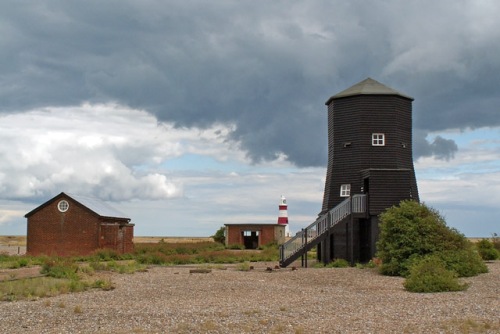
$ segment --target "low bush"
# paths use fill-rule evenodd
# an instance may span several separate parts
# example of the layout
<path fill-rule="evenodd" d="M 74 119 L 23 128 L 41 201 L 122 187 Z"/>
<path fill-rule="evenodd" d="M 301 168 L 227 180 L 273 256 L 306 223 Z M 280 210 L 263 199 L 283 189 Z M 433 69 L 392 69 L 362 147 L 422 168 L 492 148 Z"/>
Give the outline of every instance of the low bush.
<path fill-rule="evenodd" d="M 356 264 L 356 268 L 361 269 L 372 268 L 376 268 L 377 266 L 377 264 L 372 260 L 371 260 L 367 263 L 358 263 Z"/>
<path fill-rule="evenodd" d="M 112 283 L 110 279 L 98 279 L 94 281 L 91 286 L 94 288 L 96 288 L 101 289 L 106 291 L 113 290 L 115 287 L 113 283 Z"/>
<path fill-rule="evenodd" d="M 458 291 L 465 290 L 468 286 L 465 284 L 460 284 L 457 278 L 458 275 L 453 271 L 446 269 L 446 264 L 436 256 L 428 256 L 416 262 L 411 266 L 409 274 L 404 283 L 405 290 L 412 292 L 429 293 L 437 292 Z"/>
<path fill-rule="evenodd" d="M 236 268 L 239 271 L 249 271 L 251 266 L 250 267 L 250 263 L 245 261 L 245 262 L 238 264 Z"/>
<path fill-rule="evenodd" d="M 492 242 L 494 246 L 495 249 L 500 252 L 500 238 L 497 233 L 493 233 L 492 236 Z"/>
<path fill-rule="evenodd" d="M 327 264 L 325 264 L 321 262 L 317 262 L 313 264 L 313 267 L 316 268 L 345 268 L 350 267 L 350 263 L 347 260 L 343 259 L 334 259 L 334 260 L 330 262 Z"/>
<path fill-rule="evenodd" d="M 440 258 L 454 271 L 461 276 L 472 276 L 487 270 L 480 257 L 474 252 L 470 242 L 456 230 L 447 226 L 443 217 L 435 210 L 423 204 L 413 201 L 402 201 L 399 205 L 390 208 L 380 215 L 380 235 L 377 245 L 377 256 L 382 262 L 380 269 L 381 274 L 396 276 L 409 276 L 410 268 L 417 262 L 431 254 L 440 254 Z"/>
<path fill-rule="evenodd" d="M 150 253 L 142 253 L 138 255 L 136 255 L 136 259 L 139 263 L 143 264 L 154 265 L 163 265 L 167 263 L 166 259 L 166 255 L 160 252 L 152 252 Z"/>
<path fill-rule="evenodd" d="M 94 251 L 92 255 L 96 257 L 98 260 L 102 261 L 106 261 L 117 260 L 122 259 L 120 254 L 115 250 L 111 249 L 105 249 L 107 248 L 103 249 L 99 249 L 95 251 Z"/>
<path fill-rule="evenodd" d="M 13 256 L 5 254 L 0 254 L 0 268 L 16 269 L 24 267 L 27 267 L 38 264 L 41 264 L 41 262 L 38 258 L 26 255 L 20 256 L 17 255 Z"/>
<path fill-rule="evenodd" d="M 335 260 L 327 264 L 325 267 L 332 268 L 345 268 L 350 267 L 350 263 L 347 260 L 343 259 L 335 259 Z"/>
<path fill-rule="evenodd" d="M 77 273 L 78 271 L 78 266 L 75 262 L 68 258 L 54 258 L 46 261 L 42 266 L 41 273 L 54 278 L 64 278 L 74 280 L 79 278 Z"/>
<path fill-rule="evenodd" d="M 135 261 L 121 261 L 119 262 L 115 261 L 103 262 L 94 261 L 90 262 L 88 268 L 97 271 L 108 271 L 117 272 L 121 274 L 128 274 L 133 273 L 139 271 L 144 271 L 146 266 Z M 87 272 L 87 269 L 82 269 L 86 267 L 80 267 L 80 271 Z"/>
<path fill-rule="evenodd" d="M 465 249 L 452 251 L 445 251 L 437 252 L 433 254 L 444 262 L 447 269 L 453 271 L 460 277 L 471 277 L 475 276 L 479 274 L 488 272 L 488 268 L 479 255 L 472 246 Z"/>
<path fill-rule="evenodd" d="M 217 242 L 221 244 L 224 244 L 225 242 L 225 226 L 221 226 L 212 237 L 213 238 L 215 242 Z"/>
<path fill-rule="evenodd" d="M 238 250 L 242 250 L 246 248 L 243 245 L 239 244 L 230 244 L 232 245 L 228 245 L 227 248 L 229 249 Z"/>
<path fill-rule="evenodd" d="M 495 247 L 494 243 L 487 239 L 483 239 L 478 242 L 475 245 L 482 259 L 487 261 L 494 260 L 498 259 L 500 257 L 500 253 Z"/>

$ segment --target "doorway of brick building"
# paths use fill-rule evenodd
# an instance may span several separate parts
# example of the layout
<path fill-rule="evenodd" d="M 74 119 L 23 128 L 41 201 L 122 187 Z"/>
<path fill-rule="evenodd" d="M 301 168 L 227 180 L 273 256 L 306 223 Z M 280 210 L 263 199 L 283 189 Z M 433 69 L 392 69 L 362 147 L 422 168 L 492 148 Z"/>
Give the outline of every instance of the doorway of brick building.
<path fill-rule="evenodd" d="M 259 245 L 259 231 L 254 231 L 249 230 L 245 231 L 242 231 L 244 244 L 245 249 L 257 249 Z"/>

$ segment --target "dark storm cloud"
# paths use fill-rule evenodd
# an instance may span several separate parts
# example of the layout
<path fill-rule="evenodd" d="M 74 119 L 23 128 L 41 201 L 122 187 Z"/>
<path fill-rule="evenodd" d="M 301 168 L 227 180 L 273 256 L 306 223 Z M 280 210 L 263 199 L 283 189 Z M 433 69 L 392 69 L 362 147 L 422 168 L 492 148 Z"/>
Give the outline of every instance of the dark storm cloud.
<path fill-rule="evenodd" d="M 417 131 L 414 135 L 414 143 L 415 147 L 414 152 L 415 156 L 419 157 L 430 156 L 434 156 L 438 159 L 445 160 L 449 160 L 453 158 L 455 154 L 458 150 L 458 146 L 454 141 L 450 139 L 446 139 L 440 136 L 436 136 L 432 142 L 427 141 L 425 137 L 426 133 L 422 131 Z"/>
<path fill-rule="evenodd" d="M 496 18 L 499 8 L 495 2 L 489 6 L 467 1 L 415 2 L 386 1 L 368 5 L 365 1 L 339 2 L 323 1 L 303 2 L 159 1 L 89 1 L 77 3 L 64 1 L 0 3 L 0 112 L 14 112 L 39 107 L 113 101 L 154 113 L 160 121 L 173 122 L 178 126 L 208 126 L 216 122 L 235 123 L 236 127 L 230 138 L 239 141 L 253 161 L 272 159 L 283 153 L 298 166 L 323 166 L 326 162 L 326 109 L 323 103 L 330 96 L 370 76 L 415 98 L 414 113 L 415 127 L 424 134 L 415 138 L 415 156 L 432 154 L 442 158 L 451 158 L 457 149 L 454 143 L 442 137 L 431 143 L 424 140 L 426 132 L 455 128 L 500 126 L 498 87 L 500 83 L 500 46 L 491 40 L 498 40 L 500 30 Z"/>

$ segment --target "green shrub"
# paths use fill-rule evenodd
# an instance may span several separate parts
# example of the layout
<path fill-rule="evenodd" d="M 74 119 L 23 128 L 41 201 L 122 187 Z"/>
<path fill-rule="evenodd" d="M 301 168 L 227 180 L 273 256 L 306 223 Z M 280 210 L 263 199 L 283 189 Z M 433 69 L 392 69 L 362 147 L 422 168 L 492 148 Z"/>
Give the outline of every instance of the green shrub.
<path fill-rule="evenodd" d="M 97 279 L 92 283 L 92 287 L 95 288 L 101 289 L 107 291 L 112 290 L 115 288 L 113 284 L 110 279 Z"/>
<path fill-rule="evenodd" d="M 227 248 L 229 249 L 238 250 L 242 250 L 246 248 L 243 245 L 239 244 L 230 244 L 232 245 L 228 245 Z"/>
<path fill-rule="evenodd" d="M 356 268 L 361 269 L 372 268 L 376 268 L 377 266 L 377 264 L 372 260 L 371 260 L 367 263 L 358 263 L 356 264 Z"/>
<path fill-rule="evenodd" d="M 93 255 L 97 257 L 99 260 L 104 261 L 118 260 L 121 259 L 120 255 L 116 250 L 104 248 L 105 249 L 99 249 L 93 252 Z"/>
<path fill-rule="evenodd" d="M 471 246 L 465 249 L 454 251 L 443 251 L 434 253 L 435 256 L 442 260 L 445 264 L 447 269 L 453 271 L 460 277 L 470 277 L 475 276 L 479 274 L 489 272 L 487 267 L 476 250 Z"/>
<path fill-rule="evenodd" d="M 225 230 L 226 230 L 224 226 L 221 226 L 212 237 L 216 243 L 217 242 L 223 244 L 225 244 Z"/>
<path fill-rule="evenodd" d="M 72 292 L 80 292 L 86 290 L 87 286 L 87 284 L 78 279 L 71 279 L 69 282 L 69 291 Z"/>
<path fill-rule="evenodd" d="M 238 264 L 236 268 L 239 271 L 249 271 L 250 269 L 250 263 L 246 261 L 245 262 Z"/>
<path fill-rule="evenodd" d="M 28 259 L 24 257 L 20 257 L 18 260 L 18 262 L 20 267 L 24 267 L 28 266 L 29 262 L 29 260 Z"/>
<path fill-rule="evenodd" d="M 476 243 L 476 247 L 482 259 L 487 261 L 491 260 L 495 260 L 499 258 L 500 256 L 500 252 L 496 249 L 494 244 L 490 241 L 487 239 L 483 239 Z"/>
<path fill-rule="evenodd" d="M 335 259 L 335 260 L 327 264 L 325 267 L 332 268 L 345 268 L 350 267 L 350 265 L 348 261 L 344 259 Z"/>
<path fill-rule="evenodd" d="M 155 252 L 153 253 L 145 253 L 138 255 L 137 256 L 137 261 L 142 264 L 161 265 L 166 264 L 166 256 L 163 254 L 159 252 Z"/>
<path fill-rule="evenodd" d="M 500 252 L 500 238 L 497 233 L 493 233 L 492 236 L 492 242 L 494 246 L 495 249 L 499 252 Z"/>
<path fill-rule="evenodd" d="M 445 263 L 436 256 L 428 256 L 415 263 L 411 266 L 409 275 L 404 282 L 404 286 L 407 291 L 428 293 L 435 292 L 459 291 L 467 289 L 467 284 L 459 284 L 456 273 L 447 269 Z"/>
<path fill-rule="evenodd" d="M 399 206 L 393 206 L 380 215 L 380 235 L 377 245 L 377 256 L 382 262 L 380 269 L 381 273 L 388 275 L 403 276 L 408 275 L 410 267 L 414 261 L 424 257 L 435 252 L 444 251 L 454 251 L 466 249 L 470 245 L 465 237 L 456 230 L 447 226 L 443 217 L 435 210 L 417 202 L 408 200 L 400 202 Z"/>
<path fill-rule="evenodd" d="M 53 259 L 48 259 L 42 266 L 41 273 L 46 275 L 50 277 L 59 278 L 64 278 L 74 280 L 78 280 L 79 278 L 77 273 L 78 271 L 78 265 L 69 258 L 57 258 Z"/>

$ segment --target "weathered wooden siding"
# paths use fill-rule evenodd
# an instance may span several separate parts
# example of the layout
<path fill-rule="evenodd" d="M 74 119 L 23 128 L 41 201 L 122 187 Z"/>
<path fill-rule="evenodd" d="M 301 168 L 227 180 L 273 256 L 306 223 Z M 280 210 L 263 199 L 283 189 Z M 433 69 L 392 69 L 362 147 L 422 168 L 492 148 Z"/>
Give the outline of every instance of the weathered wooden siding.
<path fill-rule="evenodd" d="M 368 195 L 367 199 L 369 216 L 364 218 L 356 217 L 351 221 L 346 220 L 334 227 L 332 235 L 328 240 L 321 243 L 318 248 L 321 252 L 321 256 L 350 259 L 352 250 L 354 261 L 367 260 L 375 255 L 379 229 L 378 214 L 405 199 L 419 200 L 418 191 L 413 164 L 412 151 L 412 98 L 396 93 L 386 94 L 382 93 L 333 96 L 328 101 L 328 161 L 322 210 L 319 214 L 324 214 L 346 199 L 340 196 L 341 184 L 351 184 L 351 195 L 363 193 Z M 383 133 L 385 137 L 385 146 L 372 146 L 372 133 Z"/>
<path fill-rule="evenodd" d="M 363 178 L 360 172 L 366 169 L 391 169 L 395 171 L 399 169 L 410 169 L 408 176 L 412 181 L 413 197 L 418 200 L 418 192 L 414 175 L 412 155 L 411 106 L 411 100 L 400 96 L 384 95 L 360 95 L 336 99 L 332 99 L 328 107 L 329 141 L 329 157 L 322 212 L 325 212 L 339 204 L 343 199 L 340 195 L 340 188 L 342 184 L 351 184 L 351 194 L 362 193 Z M 385 146 L 372 146 L 372 133 L 385 133 Z M 390 195 L 388 190 L 386 195 Z"/>
<path fill-rule="evenodd" d="M 414 187 L 412 180 L 412 170 L 408 169 L 372 169 L 363 171 L 363 175 L 368 175 L 370 183 L 369 204 L 369 215 L 378 215 L 391 206 L 396 205 L 401 201 L 407 199 L 414 199 Z"/>

